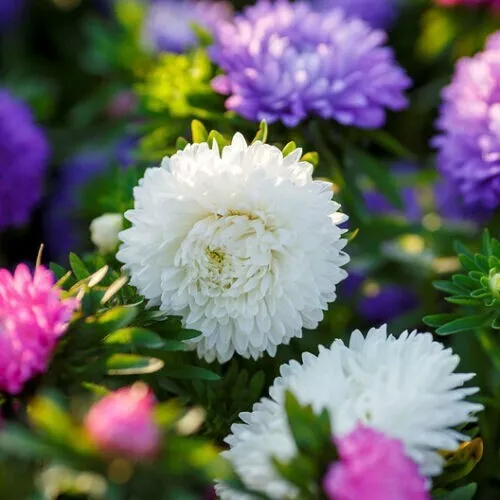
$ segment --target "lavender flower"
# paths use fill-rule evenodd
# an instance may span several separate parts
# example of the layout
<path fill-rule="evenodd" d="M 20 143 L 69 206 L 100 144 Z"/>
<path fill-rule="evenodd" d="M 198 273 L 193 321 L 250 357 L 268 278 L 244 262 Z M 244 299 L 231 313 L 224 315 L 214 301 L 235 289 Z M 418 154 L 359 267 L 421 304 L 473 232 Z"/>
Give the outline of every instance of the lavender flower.
<path fill-rule="evenodd" d="M 192 24 L 197 25 L 212 32 L 216 30 L 219 23 L 232 17 L 232 8 L 230 3 L 222 1 L 194 0 L 183 1 L 179 0 L 155 0 L 149 8 L 146 18 L 143 37 L 145 45 L 156 51 L 182 53 L 187 49 L 196 45 L 197 39 Z"/>
<path fill-rule="evenodd" d="M 498 90 L 500 86 L 500 31 L 489 38 L 484 51 L 471 58 L 464 58 L 458 61 L 452 83 L 444 89 L 442 94 L 443 100 L 437 126 L 441 134 L 432 141 L 438 149 L 438 167 L 444 177 L 452 182 L 456 189 L 456 195 L 461 197 L 468 209 L 478 211 L 491 211 L 500 206 L 500 94 Z"/>
<path fill-rule="evenodd" d="M 391 23 L 395 16 L 395 10 L 394 0 L 315 0 L 314 4 L 318 9 L 326 11 L 338 7 L 343 9 L 347 16 L 360 18 L 375 28 L 386 29 Z"/>
<path fill-rule="evenodd" d="M 0 89 L 0 231 L 9 227 L 20 226 L 27 222 L 34 208 L 41 198 L 44 178 L 49 157 L 49 145 L 43 132 L 35 123 L 30 109 L 23 103 L 14 98 L 8 91 Z"/>
<path fill-rule="evenodd" d="M 385 32 L 373 30 L 364 22 L 358 19 L 347 19 L 341 8 L 321 13 L 313 10 L 310 5 L 302 2 L 292 3 L 282 0 L 272 3 L 262 0 L 253 7 L 249 7 L 231 23 L 225 23 L 219 28 L 217 40 L 212 53 L 214 59 L 226 74 L 213 79 L 213 87 L 218 93 L 230 95 L 225 104 L 228 108 L 253 121 L 265 119 L 269 122 L 280 120 L 287 126 L 294 126 L 310 115 L 317 115 L 325 119 L 333 119 L 342 124 L 368 128 L 376 128 L 385 124 L 386 108 L 399 111 L 408 105 L 404 93 L 411 81 L 395 61 L 392 49 L 384 46 Z"/>

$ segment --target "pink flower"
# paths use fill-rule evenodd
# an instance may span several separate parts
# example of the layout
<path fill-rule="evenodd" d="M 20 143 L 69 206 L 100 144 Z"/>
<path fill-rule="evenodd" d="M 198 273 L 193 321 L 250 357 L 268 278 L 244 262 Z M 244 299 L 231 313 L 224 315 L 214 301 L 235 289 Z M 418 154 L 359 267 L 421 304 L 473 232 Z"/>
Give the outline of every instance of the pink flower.
<path fill-rule="evenodd" d="M 156 403 L 156 399 L 148 387 L 141 383 L 137 383 L 130 387 L 126 387 L 112 393 L 93 405 L 86 417 L 84 424 L 87 431 L 100 450 L 105 454 L 125 456 L 134 459 L 145 459 L 154 457 L 159 449 L 160 435 L 160 430 L 154 419 L 153 413 Z"/>
<path fill-rule="evenodd" d="M 453 6 L 460 5 L 473 6 L 486 5 L 490 6 L 493 10 L 500 11 L 500 0 L 436 0 L 437 4 L 445 6 Z"/>
<path fill-rule="evenodd" d="M 425 480 L 419 473 L 417 465 L 409 458 L 405 454 L 403 446 L 399 440 L 386 437 L 384 434 L 364 426 L 359 426 L 345 437 L 335 440 L 339 454 L 340 460 L 332 464 L 324 480 L 324 489 L 329 499 L 340 500 L 430 500 Z"/>
<path fill-rule="evenodd" d="M 13 275 L 5 269 L 0 269 L 0 390 L 12 394 L 19 393 L 26 382 L 36 375 L 45 372 L 57 341 L 65 332 L 72 314 L 78 304 L 77 299 L 61 299 L 61 289 L 56 287 L 53 273 L 42 266 L 37 267 L 32 275 L 27 265 L 19 264 Z"/>

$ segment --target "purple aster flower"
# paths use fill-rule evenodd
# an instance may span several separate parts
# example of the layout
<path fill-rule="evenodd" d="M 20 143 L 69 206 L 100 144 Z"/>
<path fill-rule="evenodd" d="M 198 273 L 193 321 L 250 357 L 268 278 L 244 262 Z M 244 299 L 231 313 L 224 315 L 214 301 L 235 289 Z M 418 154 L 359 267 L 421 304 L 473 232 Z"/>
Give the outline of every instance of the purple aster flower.
<path fill-rule="evenodd" d="M 43 131 L 35 123 L 30 109 L 23 103 L 12 96 L 8 91 L 0 89 L 0 231 L 10 227 L 20 226 L 27 222 L 33 210 L 42 197 L 43 184 L 50 153 L 49 145 Z"/>
<path fill-rule="evenodd" d="M 343 9 L 347 16 L 352 17 L 356 17 L 362 19 L 375 28 L 386 29 L 391 23 L 395 16 L 395 7 L 394 0 L 314 0 L 314 5 L 319 9 L 324 11 L 339 7 Z"/>
<path fill-rule="evenodd" d="M 292 3 L 282 0 L 272 3 L 262 0 L 253 7 L 249 7 L 231 23 L 224 23 L 219 29 L 216 43 L 212 51 L 213 58 L 226 74 L 213 79 L 213 87 L 218 93 L 230 95 L 226 102 L 228 108 L 253 121 L 265 119 L 269 122 L 280 120 L 287 126 L 294 126 L 310 115 L 317 115 L 325 119 L 333 119 L 342 124 L 366 128 L 377 128 L 385 123 L 386 109 L 400 110 L 408 106 L 404 93 L 411 82 L 401 67 L 396 64 L 392 48 L 384 46 L 386 33 L 371 29 L 364 21 L 346 17 L 341 8 L 322 13 L 314 11 L 310 5 L 302 2 Z"/>
<path fill-rule="evenodd" d="M 432 141 L 438 149 L 438 167 L 444 177 L 456 187 L 456 195 L 461 197 L 468 209 L 480 211 L 491 211 L 500 206 L 500 31 L 489 38 L 485 50 L 471 58 L 464 58 L 458 61 L 452 83 L 442 91 L 443 100 L 437 125 L 441 134 Z"/>
<path fill-rule="evenodd" d="M 207 30 L 215 33 L 219 24 L 225 20 L 230 20 L 233 13 L 230 3 L 223 1 L 214 2 L 206 0 L 155 0 L 149 8 L 146 18 L 143 37 L 146 45 L 156 51 L 181 53 L 197 44 L 197 38 L 192 25 L 198 25 Z"/>
<path fill-rule="evenodd" d="M 0 0 L 0 30 L 4 30 L 16 25 L 22 13 L 25 4 L 24 0 Z"/>

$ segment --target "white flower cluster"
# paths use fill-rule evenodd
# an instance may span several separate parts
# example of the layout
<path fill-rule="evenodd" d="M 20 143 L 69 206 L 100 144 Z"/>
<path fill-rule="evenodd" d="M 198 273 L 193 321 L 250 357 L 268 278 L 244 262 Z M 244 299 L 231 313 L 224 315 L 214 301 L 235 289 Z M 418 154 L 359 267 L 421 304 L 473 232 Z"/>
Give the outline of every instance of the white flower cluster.
<path fill-rule="evenodd" d="M 132 283 L 149 302 L 167 313 L 182 316 L 185 327 L 202 332 L 194 341 L 199 355 L 208 360 L 228 361 L 235 352 L 245 357 L 257 358 L 265 352 L 274 355 L 278 346 L 302 335 L 302 328 L 316 328 L 328 304 L 336 299 L 336 285 L 348 275 L 341 267 L 350 260 L 343 251 L 346 241 L 340 237 L 345 230 L 338 226 L 348 218 L 339 212 L 339 205 L 332 200 L 333 191 L 330 183 L 312 179 L 312 165 L 300 160 L 303 151 L 297 149 L 286 156 L 276 147 L 258 142 L 248 146 L 240 133 L 220 152 L 216 142 L 190 145 L 163 161 L 161 168 L 149 168 L 134 193 L 135 207 L 124 215 L 133 225 L 119 235 L 123 243 L 117 255 L 130 274 Z"/>
<path fill-rule="evenodd" d="M 419 464 L 421 473 L 427 476 L 437 475 L 441 472 L 443 459 L 436 450 L 454 450 L 465 437 L 452 428 L 474 420 L 473 414 L 482 409 L 482 405 L 467 402 L 465 398 L 479 390 L 474 387 L 461 387 L 474 375 L 454 373 L 460 358 L 431 338 L 429 333 L 404 332 L 397 338 L 387 334 L 386 326 L 369 330 L 366 339 L 358 330 L 353 333 L 348 347 L 339 339 L 328 349 L 321 347 L 317 356 L 305 352 L 300 363 L 293 361 L 281 367 L 281 375 L 269 390 L 270 396 L 255 404 L 251 413 L 243 413 L 239 416 L 243 422 L 232 426 L 232 434 L 225 440 L 231 448 L 224 453 L 249 487 L 276 499 L 297 497 L 294 488 L 276 474 L 271 459 L 275 457 L 284 460 L 292 458 L 297 451 L 289 430 L 284 409 L 284 394 L 289 389 L 302 404 L 310 404 L 318 414 L 325 408 L 329 411 L 332 428 L 336 436 L 344 436 L 361 423 L 402 441 L 409 456 Z M 238 494 L 222 485 L 217 486 L 221 500 L 246 500 L 248 496 Z"/>

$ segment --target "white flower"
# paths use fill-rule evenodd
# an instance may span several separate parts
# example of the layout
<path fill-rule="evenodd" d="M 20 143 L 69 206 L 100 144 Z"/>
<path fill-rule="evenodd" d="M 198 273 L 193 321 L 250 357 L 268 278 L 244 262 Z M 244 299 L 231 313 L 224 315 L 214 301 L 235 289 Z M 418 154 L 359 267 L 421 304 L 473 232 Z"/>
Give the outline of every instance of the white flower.
<path fill-rule="evenodd" d="M 113 252 L 118 247 L 119 241 L 118 235 L 123 228 L 123 218 L 122 214 L 116 213 L 106 213 L 96 218 L 91 222 L 90 226 L 91 242 L 97 247 L 100 252 L 107 253 Z"/>
<path fill-rule="evenodd" d="M 284 394 L 289 389 L 302 404 L 311 404 L 317 414 L 326 408 L 330 414 L 333 433 L 341 438 L 361 422 L 402 441 L 409 456 L 419 464 L 422 474 L 433 477 L 442 471 L 442 459 L 437 450 L 454 450 L 465 437 L 452 428 L 474 420 L 473 413 L 482 409 L 482 405 L 466 402 L 465 397 L 477 392 L 477 388 L 465 388 L 461 386 L 475 375 L 453 373 L 459 362 L 459 357 L 433 340 L 430 333 L 403 332 L 398 338 L 387 336 L 386 325 L 369 331 L 365 339 L 360 331 L 353 332 L 348 348 L 339 339 L 328 349 L 320 347 L 318 357 L 305 352 L 301 364 L 293 361 L 281 367 L 281 374 L 270 389 L 270 398 L 264 398 L 255 405 L 251 413 L 242 413 L 240 417 L 243 423 L 232 425 L 232 434 L 225 439 L 231 448 L 223 453 L 233 464 L 247 486 L 277 499 L 295 497 L 295 490 L 275 473 L 271 461 L 272 456 L 286 461 L 293 456 L 296 450 L 286 422 L 284 407 Z M 247 496 L 230 491 L 223 485 L 217 485 L 222 500 L 244 500 Z"/>
<path fill-rule="evenodd" d="M 340 267 L 350 259 L 342 250 L 346 241 L 340 238 L 344 231 L 337 226 L 348 218 L 337 212 L 339 205 L 332 201 L 332 184 L 312 180 L 312 165 L 302 161 L 300 148 L 285 157 L 278 148 L 258 142 L 248 146 L 241 134 L 236 134 L 231 144 L 220 153 L 215 140 L 212 148 L 206 143 L 189 145 L 170 158 L 165 158 L 160 168 L 150 168 L 134 191 L 135 208 L 125 214 L 133 226 L 119 235 L 123 242 L 117 256 L 131 275 L 131 282 L 151 303 L 167 313 L 182 316 L 185 327 L 201 331 L 201 335 L 193 341 L 200 356 L 208 360 L 228 361 L 236 351 L 243 356 L 256 358 L 266 351 L 274 356 L 277 346 L 302 335 L 302 328 L 316 328 L 328 304 L 336 298 L 336 285 L 348 274 Z"/>

